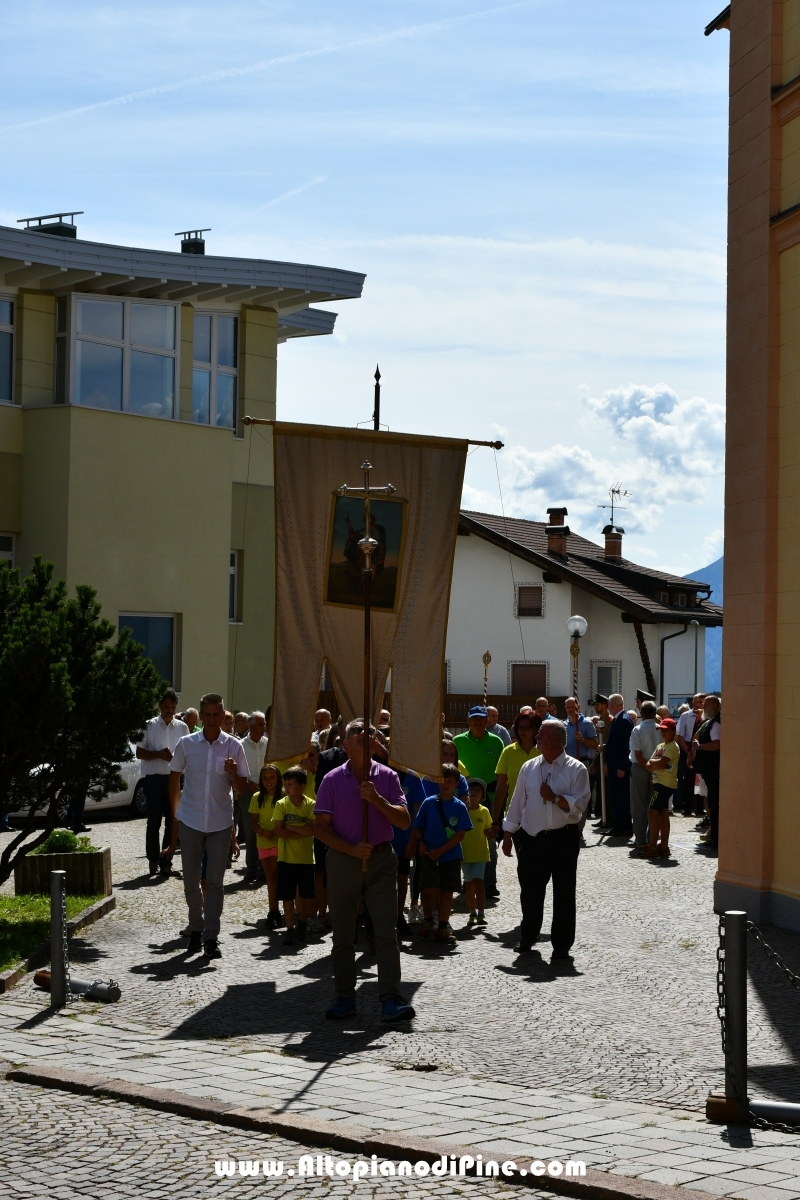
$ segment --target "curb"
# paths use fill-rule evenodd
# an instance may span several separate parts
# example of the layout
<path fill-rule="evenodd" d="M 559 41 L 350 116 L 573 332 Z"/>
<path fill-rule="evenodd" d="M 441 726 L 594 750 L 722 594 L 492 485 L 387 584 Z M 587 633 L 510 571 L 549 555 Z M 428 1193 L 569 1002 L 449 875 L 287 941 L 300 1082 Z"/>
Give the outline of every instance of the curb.
<path fill-rule="evenodd" d="M 395 1160 L 438 1162 L 442 1156 L 483 1155 L 483 1160 L 505 1158 L 488 1147 L 472 1147 L 377 1131 L 341 1122 L 328 1122 L 295 1114 L 284 1114 L 265 1109 L 239 1108 L 229 1103 L 194 1097 L 183 1093 L 54 1068 L 40 1067 L 7 1068 L 8 1064 L 0 1063 L 0 1074 L 9 1081 L 119 1101 L 244 1130 L 273 1134 L 312 1146 Z M 507 1178 L 509 1183 L 542 1189 L 579 1200 L 662 1200 L 709 1200 L 708 1193 L 586 1168 L 586 1176 L 569 1178 L 531 1175 L 533 1161 L 525 1157 L 516 1161 L 517 1172 Z"/>
<path fill-rule="evenodd" d="M 29 971 L 38 967 L 50 960 L 50 938 L 40 942 L 18 967 L 0 974 L 0 994 L 7 993 L 21 981 Z M 71 938 L 80 930 L 96 922 L 116 907 L 116 899 L 113 895 L 104 898 L 83 910 L 67 922 L 67 938 Z"/>

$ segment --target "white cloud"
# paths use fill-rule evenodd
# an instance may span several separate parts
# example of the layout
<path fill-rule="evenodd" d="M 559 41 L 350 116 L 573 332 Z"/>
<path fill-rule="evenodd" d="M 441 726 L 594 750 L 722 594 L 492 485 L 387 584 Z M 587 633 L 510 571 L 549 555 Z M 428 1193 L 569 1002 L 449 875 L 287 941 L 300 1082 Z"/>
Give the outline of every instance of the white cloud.
<path fill-rule="evenodd" d="M 608 488 L 619 480 L 631 496 L 622 500 L 618 519 L 628 532 L 651 532 L 660 523 L 667 505 L 702 499 L 707 483 L 721 475 L 723 468 L 724 430 L 724 407 L 697 397 L 683 401 L 665 383 L 654 386 L 634 385 L 611 389 L 598 398 L 584 397 L 586 411 L 598 418 L 597 452 L 580 446 L 559 443 L 538 451 L 517 445 L 510 448 L 503 463 L 506 511 L 511 515 L 545 520 L 547 507 L 566 503 L 572 525 L 595 533 L 603 515 L 598 506 L 608 501 Z M 706 541 L 711 559 L 720 530 Z"/>
<path fill-rule="evenodd" d="M 703 542 L 703 561 L 709 564 L 717 560 L 723 554 L 724 530 L 720 528 L 713 531 Z"/>

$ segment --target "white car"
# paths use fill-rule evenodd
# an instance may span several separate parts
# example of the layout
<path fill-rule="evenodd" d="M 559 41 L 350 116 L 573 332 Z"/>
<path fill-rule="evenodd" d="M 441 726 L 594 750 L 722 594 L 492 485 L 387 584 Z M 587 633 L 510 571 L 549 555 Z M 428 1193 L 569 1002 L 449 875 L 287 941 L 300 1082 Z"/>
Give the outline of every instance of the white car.
<path fill-rule="evenodd" d="M 131 751 L 134 756 L 131 760 L 119 764 L 119 771 L 125 783 L 123 790 L 115 793 L 110 793 L 98 800 L 87 797 L 85 812 L 87 819 L 97 809 L 127 808 L 131 816 L 138 817 L 146 816 L 147 808 L 144 786 L 144 780 L 141 774 L 141 760 L 135 757 L 136 745 L 130 744 Z M 66 820 L 68 803 L 63 801 L 59 807 L 59 819 Z M 33 774 L 38 773 L 46 764 L 35 768 Z M 18 811 L 24 812 L 27 806 Z M 9 816 L 13 819 L 15 812 Z"/>

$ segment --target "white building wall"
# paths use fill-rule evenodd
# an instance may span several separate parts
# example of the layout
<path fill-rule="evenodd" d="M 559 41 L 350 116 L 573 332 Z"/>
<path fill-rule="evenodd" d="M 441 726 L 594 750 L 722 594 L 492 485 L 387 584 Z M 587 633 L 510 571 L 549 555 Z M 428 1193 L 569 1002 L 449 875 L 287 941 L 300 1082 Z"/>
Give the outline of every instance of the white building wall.
<path fill-rule="evenodd" d="M 597 687 L 597 664 L 618 663 L 621 690 L 628 706 L 633 706 L 637 688 L 648 690 L 634 627 L 621 619 L 621 610 L 569 583 L 544 583 L 542 570 L 508 553 L 474 534 L 457 538 L 451 594 L 446 653 L 449 664 L 449 690 L 457 694 L 481 691 L 483 684 L 482 654 L 488 650 L 492 657 L 489 673 L 489 693 L 510 694 L 510 662 L 545 662 L 548 667 L 548 693 L 557 697 L 572 693 L 572 661 L 566 623 L 570 615 L 581 614 L 589 622 L 579 658 L 579 695 L 584 709 Z M 691 627 L 686 636 L 667 643 L 665 658 L 665 696 L 694 691 L 694 631 Z M 540 618 L 515 616 L 515 584 L 542 584 L 544 589 L 544 615 Z M 642 627 L 658 689 L 659 638 L 681 627 L 646 625 Z M 698 687 L 703 687 L 704 629 L 698 629 Z"/>

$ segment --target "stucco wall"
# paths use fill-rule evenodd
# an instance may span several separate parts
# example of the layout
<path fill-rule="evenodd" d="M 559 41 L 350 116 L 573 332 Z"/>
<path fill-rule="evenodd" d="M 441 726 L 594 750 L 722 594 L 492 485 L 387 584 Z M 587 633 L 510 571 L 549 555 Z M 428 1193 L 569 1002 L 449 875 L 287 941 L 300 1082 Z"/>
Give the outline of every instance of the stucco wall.
<path fill-rule="evenodd" d="M 23 426 L 22 412 L 16 405 L 0 404 L 0 533 L 18 533 L 21 527 L 22 500 Z"/>

